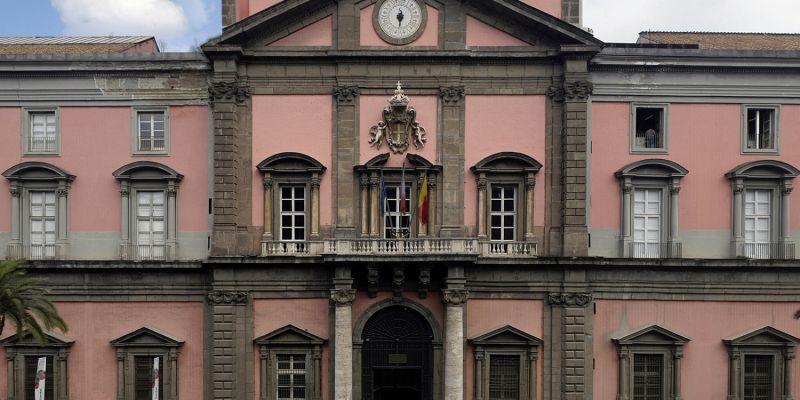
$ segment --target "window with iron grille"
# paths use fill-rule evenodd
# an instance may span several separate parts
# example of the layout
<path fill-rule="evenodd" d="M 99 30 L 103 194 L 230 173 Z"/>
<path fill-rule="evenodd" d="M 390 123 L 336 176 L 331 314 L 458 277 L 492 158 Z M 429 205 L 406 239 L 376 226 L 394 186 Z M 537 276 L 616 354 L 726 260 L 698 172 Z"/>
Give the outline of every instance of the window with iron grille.
<path fill-rule="evenodd" d="M 57 116 L 56 111 L 32 111 L 28 113 L 29 123 L 28 144 L 27 151 L 33 153 L 54 153 L 58 152 L 58 137 Z"/>
<path fill-rule="evenodd" d="M 743 113 L 744 120 L 743 127 L 744 132 L 743 137 L 744 144 L 743 148 L 744 152 L 777 151 L 777 130 L 778 126 L 777 122 L 778 106 L 745 106 Z"/>
<path fill-rule="evenodd" d="M 652 104 L 636 105 L 632 105 L 632 135 L 631 152 L 666 152 L 666 115 L 667 105 Z"/>
<path fill-rule="evenodd" d="M 57 221 L 56 208 L 56 191 L 29 191 L 30 208 L 29 213 L 30 218 L 29 225 L 30 250 L 27 256 L 32 259 L 42 259 L 55 257 L 56 239 L 56 225 Z"/>
<path fill-rule="evenodd" d="M 306 239 L 306 191 L 305 186 L 297 185 L 290 186 L 280 186 L 280 239 L 283 241 L 302 241 Z"/>
<path fill-rule="evenodd" d="M 491 187 L 490 210 L 490 239 L 493 241 L 512 241 L 516 240 L 517 198 L 517 186 L 503 186 L 495 185 Z"/>
<path fill-rule="evenodd" d="M 769 400 L 773 399 L 773 384 L 774 380 L 773 371 L 773 356 L 769 355 L 746 355 L 744 361 L 744 375 L 743 400 Z"/>
<path fill-rule="evenodd" d="M 489 377 L 489 400 L 516 400 L 520 399 L 520 355 L 498 355 L 494 354 L 490 356 Z"/>
<path fill-rule="evenodd" d="M 276 372 L 277 376 L 277 399 L 282 400 L 286 399 L 295 400 L 306 400 L 306 354 L 282 354 L 277 356 L 276 360 L 277 364 Z"/>
<path fill-rule="evenodd" d="M 399 185 L 391 185 L 387 184 L 384 188 L 385 192 L 384 215 L 384 238 L 390 239 L 399 238 L 409 238 L 411 235 L 411 186 L 407 184 L 403 186 Z"/>
<path fill-rule="evenodd" d="M 24 400 L 35 400 L 35 395 L 38 361 L 41 356 L 24 356 L 25 368 L 25 381 Z M 53 356 L 46 356 L 46 369 L 44 373 L 45 382 L 44 387 L 44 400 L 54 400 L 54 387 L 56 384 L 56 375 L 52 372 L 54 371 Z"/>
<path fill-rule="evenodd" d="M 164 380 L 162 375 L 163 367 L 162 357 L 144 356 L 134 356 L 134 400 L 152 400 L 154 392 L 156 389 L 160 399 L 165 397 L 164 388 Z M 158 384 L 156 387 L 156 378 L 158 378 Z"/>
<path fill-rule="evenodd" d="M 663 400 L 664 367 L 663 354 L 634 354 L 633 375 L 633 400 Z"/>
<path fill-rule="evenodd" d="M 155 110 L 134 110 L 134 131 L 135 135 L 134 140 L 134 153 L 152 153 L 163 154 L 168 151 L 169 120 L 167 110 L 162 108 Z"/>
<path fill-rule="evenodd" d="M 137 242 L 136 246 L 138 259 L 163 259 L 165 255 L 165 234 L 166 230 L 165 223 L 165 193 L 162 191 L 137 191 L 136 238 Z"/>

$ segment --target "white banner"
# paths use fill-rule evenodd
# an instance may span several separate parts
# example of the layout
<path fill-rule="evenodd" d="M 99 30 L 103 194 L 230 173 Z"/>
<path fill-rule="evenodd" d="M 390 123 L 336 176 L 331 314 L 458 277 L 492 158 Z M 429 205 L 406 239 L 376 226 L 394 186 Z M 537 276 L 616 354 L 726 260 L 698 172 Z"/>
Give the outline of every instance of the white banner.
<path fill-rule="evenodd" d="M 155 357 L 153 360 L 152 381 L 153 381 L 152 392 L 152 400 L 159 400 L 159 394 L 160 396 L 159 389 L 160 376 L 159 361 L 159 357 Z"/>
<path fill-rule="evenodd" d="M 34 378 L 34 396 L 35 400 L 45 400 L 46 373 L 46 367 L 47 362 L 46 357 L 38 357 L 38 363 L 35 377 Z"/>

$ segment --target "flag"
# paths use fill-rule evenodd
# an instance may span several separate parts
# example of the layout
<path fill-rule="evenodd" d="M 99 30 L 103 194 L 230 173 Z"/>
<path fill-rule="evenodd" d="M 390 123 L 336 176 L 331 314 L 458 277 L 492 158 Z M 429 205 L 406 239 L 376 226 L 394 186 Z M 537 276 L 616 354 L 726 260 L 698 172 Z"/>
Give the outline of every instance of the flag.
<path fill-rule="evenodd" d="M 385 184 L 382 172 L 381 174 L 380 185 L 380 196 L 379 194 L 380 202 L 380 216 L 383 217 L 385 213 L 386 193 L 385 188 Z"/>
<path fill-rule="evenodd" d="M 428 186 L 427 173 L 423 179 L 422 186 L 419 191 L 417 210 L 419 218 L 421 224 L 428 224 Z"/>
<path fill-rule="evenodd" d="M 153 360 L 153 364 L 152 379 L 153 383 L 152 388 L 152 400 L 160 400 L 159 394 L 160 396 L 159 390 L 160 376 L 159 361 L 159 357 L 155 357 Z"/>
<path fill-rule="evenodd" d="M 47 362 L 46 357 L 38 357 L 38 363 L 35 377 L 34 378 L 34 396 L 35 400 L 45 400 L 46 374 L 46 366 Z"/>
<path fill-rule="evenodd" d="M 407 202 L 405 186 L 404 167 L 404 162 L 401 171 L 400 202 L 399 212 L 402 214 L 407 213 L 407 207 L 406 202 Z"/>

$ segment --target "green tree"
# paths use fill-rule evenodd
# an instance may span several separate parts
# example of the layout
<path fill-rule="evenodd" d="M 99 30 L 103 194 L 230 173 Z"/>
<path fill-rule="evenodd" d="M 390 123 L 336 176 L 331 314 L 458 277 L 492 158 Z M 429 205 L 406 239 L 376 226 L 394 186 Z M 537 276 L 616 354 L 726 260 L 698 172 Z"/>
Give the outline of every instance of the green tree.
<path fill-rule="evenodd" d="M 67 332 L 67 326 L 53 305 L 45 296 L 50 292 L 46 287 L 42 286 L 43 278 L 34 278 L 26 277 L 25 269 L 20 266 L 21 260 L 0 262 L 0 335 L 1 337 L 7 320 L 13 325 L 17 333 L 29 334 L 40 343 L 46 342 L 45 331 L 57 328 L 63 332 Z"/>

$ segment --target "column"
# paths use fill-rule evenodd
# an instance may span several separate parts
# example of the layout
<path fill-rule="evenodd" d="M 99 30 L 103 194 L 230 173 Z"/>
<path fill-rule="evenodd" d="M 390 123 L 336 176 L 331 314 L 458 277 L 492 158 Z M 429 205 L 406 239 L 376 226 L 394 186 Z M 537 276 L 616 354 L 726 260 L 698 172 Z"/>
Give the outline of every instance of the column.
<path fill-rule="evenodd" d="M 733 211 L 733 235 L 732 254 L 735 256 L 743 255 L 744 234 L 743 229 L 743 221 L 744 207 L 743 196 L 744 188 L 743 179 L 738 178 L 733 181 L 734 206 Z"/>
<path fill-rule="evenodd" d="M 428 222 L 428 235 L 432 237 L 437 237 L 438 235 L 436 230 L 437 224 L 437 180 L 438 176 L 434 174 L 430 174 L 428 178 L 429 215 Z"/>
<path fill-rule="evenodd" d="M 356 86 L 336 86 L 333 91 L 335 108 L 334 119 L 334 127 L 335 131 L 334 138 L 333 161 L 334 166 L 332 180 L 333 184 L 334 218 L 335 231 L 334 236 L 338 238 L 355 238 L 355 218 L 354 213 L 356 206 L 353 166 L 358 165 L 359 149 L 357 111 L 357 106 L 360 89 Z"/>
<path fill-rule="evenodd" d="M 266 349 L 266 346 L 262 345 L 259 348 L 259 400 L 267 400 L 267 389 L 268 371 L 269 355 Z"/>
<path fill-rule="evenodd" d="M 310 240 L 318 240 L 320 236 L 320 184 L 321 184 L 319 175 L 317 173 L 313 173 L 311 181 L 311 202 L 310 206 L 311 212 L 311 225 Z"/>
<path fill-rule="evenodd" d="M 782 244 L 785 248 L 791 241 L 790 214 L 790 195 L 793 191 L 793 187 L 791 183 L 787 181 L 784 181 L 781 186 L 781 232 Z M 793 254 L 780 254 L 783 256 L 793 256 Z"/>
<path fill-rule="evenodd" d="M 166 240 L 167 248 L 167 253 L 165 254 L 166 260 L 172 260 L 176 258 L 177 252 L 177 211 L 176 194 L 177 196 L 177 184 L 174 182 L 169 182 L 167 190 L 167 236 Z"/>
<path fill-rule="evenodd" d="M 443 300 L 445 304 L 444 383 L 444 400 L 464 400 L 464 309 L 468 296 L 467 290 L 462 288 L 457 289 L 446 289 L 442 291 Z"/>
<path fill-rule="evenodd" d="M 273 225 L 273 184 L 274 184 L 273 180 L 269 174 L 265 174 L 263 182 L 264 192 L 264 231 L 262 235 L 262 241 L 269 241 L 274 240 Z"/>
<path fill-rule="evenodd" d="M 679 209 L 679 197 L 680 187 L 679 178 L 673 178 L 673 179 L 669 186 L 670 202 L 670 243 L 677 243 L 680 241 L 679 236 Z"/>
<path fill-rule="evenodd" d="M 525 240 L 531 242 L 535 241 L 534 222 L 534 200 L 534 192 L 536 180 L 533 173 L 529 173 L 526 178 L 525 182 L 526 196 L 525 231 Z"/>
<path fill-rule="evenodd" d="M 58 364 L 56 367 L 58 380 L 52 382 L 55 384 L 54 391 L 55 399 L 60 400 L 64 400 L 68 399 L 67 392 L 68 394 L 68 372 L 67 361 L 69 349 L 67 348 L 61 348 L 54 357 L 54 362 Z"/>
<path fill-rule="evenodd" d="M 370 237 L 375 238 L 380 237 L 379 231 L 380 227 L 379 210 L 380 195 L 379 192 L 379 179 L 376 172 L 372 172 L 369 180 L 370 188 L 370 211 L 369 209 L 370 217 Z"/>
<path fill-rule="evenodd" d="M 131 247 L 130 232 L 130 226 L 129 224 L 131 216 L 130 209 L 130 188 L 127 181 L 120 182 L 121 214 L 120 249 L 120 259 L 125 260 L 132 259 L 133 251 Z"/>
<path fill-rule="evenodd" d="M 168 357 L 169 367 L 169 381 L 164 383 L 169 383 L 169 391 L 165 400 L 178 400 L 178 360 L 179 352 L 175 348 L 170 349 Z"/>
<path fill-rule="evenodd" d="M 361 219 L 360 228 L 360 238 L 364 238 L 368 236 L 370 232 L 369 227 L 369 215 L 370 209 L 369 205 L 370 191 L 369 193 L 370 187 L 369 178 L 367 174 L 362 172 L 360 176 L 360 215 Z"/>
<path fill-rule="evenodd" d="M 632 215 L 633 211 L 632 206 L 632 196 L 633 188 L 629 179 L 625 178 L 622 189 L 623 195 L 623 214 L 622 247 L 620 254 L 624 257 L 629 257 L 631 253 L 630 245 L 632 242 Z"/>
<path fill-rule="evenodd" d="M 68 214 L 68 205 L 67 203 L 68 187 L 62 183 L 56 191 L 57 203 L 57 229 L 56 250 L 55 254 L 57 258 L 62 259 L 67 258 L 68 232 L 68 222 L 67 218 Z"/>
<path fill-rule="evenodd" d="M 673 367 L 673 391 L 672 395 L 673 400 L 681 400 L 681 368 L 682 350 L 680 347 L 676 347 L 673 351 L 673 360 L 674 364 Z"/>
<path fill-rule="evenodd" d="M 792 400 L 791 389 L 791 368 L 792 360 L 796 357 L 792 348 L 786 348 L 784 351 L 784 371 L 783 386 L 783 396 L 782 400 Z"/>
<path fill-rule="evenodd" d="M 729 380 L 728 378 L 729 386 L 729 391 L 728 400 L 740 400 L 739 387 L 740 367 L 741 353 L 735 348 L 731 350 L 730 355 Z"/>
<path fill-rule="evenodd" d="M 125 350 L 119 349 L 117 353 L 117 400 L 125 400 L 125 368 L 124 370 L 125 363 L 125 359 L 127 355 Z M 8 393 L 11 393 L 10 389 Z"/>
<path fill-rule="evenodd" d="M 331 299 L 335 305 L 334 326 L 335 341 L 334 342 L 334 357 L 335 361 L 334 382 L 334 400 L 352 400 L 353 369 L 352 358 L 353 351 L 352 334 L 352 304 L 355 298 L 356 290 L 352 289 L 335 289 L 331 291 Z"/>
<path fill-rule="evenodd" d="M 475 385 L 474 392 L 474 400 L 484 400 L 484 370 L 485 354 L 483 349 L 481 346 L 477 346 L 474 350 L 475 373 L 474 380 Z"/>
<path fill-rule="evenodd" d="M 618 352 L 618 381 L 617 400 L 629 400 L 628 387 L 627 383 L 629 379 L 628 374 L 629 369 L 627 363 L 628 365 L 628 360 L 629 354 L 627 351 L 620 349 Z"/>
<path fill-rule="evenodd" d="M 487 181 L 485 173 L 481 173 L 476 182 L 477 187 L 478 201 L 477 210 L 478 214 L 477 218 L 478 222 L 478 240 L 487 240 L 487 189 Z"/>
<path fill-rule="evenodd" d="M 440 237 L 464 237 L 465 233 L 464 226 L 464 173 L 465 166 L 464 162 L 465 146 L 464 142 L 465 88 L 461 86 L 454 86 L 440 88 L 441 119 L 439 133 L 439 158 L 443 166 L 442 199 L 442 224 L 440 230 Z"/>

